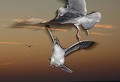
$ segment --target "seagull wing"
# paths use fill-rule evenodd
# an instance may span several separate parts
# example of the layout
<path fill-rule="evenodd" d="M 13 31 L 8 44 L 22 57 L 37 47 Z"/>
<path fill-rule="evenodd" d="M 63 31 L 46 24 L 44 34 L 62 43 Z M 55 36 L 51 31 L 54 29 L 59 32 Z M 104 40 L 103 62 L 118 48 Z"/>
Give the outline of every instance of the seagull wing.
<path fill-rule="evenodd" d="M 86 1 L 84 0 L 68 0 L 68 11 L 73 13 L 77 13 L 81 15 L 86 15 L 87 11 L 86 5 Z"/>
<path fill-rule="evenodd" d="M 48 29 L 50 28 L 46 28 L 51 38 L 53 43 L 55 42 L 55 40 L 50 30 Z"/>
<path fill-rule="evenodd" d="M 75 18 L 80 17 L 79 14 L 75 14 L 70 12 L 65 13 L 63 16 L 58 17 L 57 19 L 53 19 L 48 22 L 53 23 L 58 23 L 63 24 L 67 22 L 70 23 L 68 22 L 74 19 Z M 73 22 L 74 21 L 72 21 L 72 22 Z"/>
<path fill-rule="evenodd" d="M 68 9 L 67 7 L 67 12 L 62 16 L 61 16 L 56 19 L 56 18 L 50 21 L 50 22 L 55 23 L 61 23 L 62 24 L 69 22 L 73 19 L 78 17 L 82 17 L 82 16 L 86 15 L 87 11 L 86 7 L 86 3 L 85 0 L 67 0 L 66 5 L 67 3 Z M 66 22 L 66 21 L 67 21 L 68 22 Z M 72 22 L 73 22 L 74 21 L 72 21 Z"/>
<path fill-rule="evenodd" d="M 71 53 L 76 51 L 80 49 L 85 49 L 90 47 L 96 42 L 90 41 L 82 41 L 84 42 L 79 42 L 73 45 L 66 49 L 65 50 L 65 56 L 67 56 Z"/>

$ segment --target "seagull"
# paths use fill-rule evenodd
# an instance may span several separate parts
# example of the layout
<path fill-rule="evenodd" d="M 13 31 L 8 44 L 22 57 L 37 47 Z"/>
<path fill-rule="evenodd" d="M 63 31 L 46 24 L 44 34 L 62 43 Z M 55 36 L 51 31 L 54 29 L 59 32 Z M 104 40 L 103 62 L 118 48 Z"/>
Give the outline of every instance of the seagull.
<path fill-rule="evenodd" d="M 92 46 L 95 42 L 91 41 L 84 41 L 80 42 L 82 41 L 76 43 L 71 46 L 67 48 L 62 48 L 58 39 L 53 37 L 52 33 L 50 31 L 48 27 L 47 30 L 52 40 L 53 44 L 52 57 L 51 55 L 50 62 L 50 66 L 59 68 L 66 72 L 70 73 L 74 72 L 72 70 L 65 65 L 64 66 L 65 61 L 65 57 L 66 57 L 71 54 L 71 53 L 76 51 L 80 49 L 86 49 Z"/>
<path fill-rule="evenodd" d="M 101 18 L 101 13 L 96 11 L 97 12 L 92 12 L 88 14 L 87 15 L 86 1 L 84 0 L 67 0 L 66 5 L 65 7 L 60 7 L 57 11 L 57 16 L 53 19 L 47 22 L 49 23 L 47 24 L 52 23 L 67 24 L 71 24 L 75 26 L 77 28 L 77 32 L 76 36 L 79 42 L 80 40 L 80 30 L 79 26 L 81 25 L 83 28 L 84 29 L 86 30 L 87 35 L 89 35 L 89 31 L 88 30 L 95 26 L 95 24 L 99 23 Z"/>

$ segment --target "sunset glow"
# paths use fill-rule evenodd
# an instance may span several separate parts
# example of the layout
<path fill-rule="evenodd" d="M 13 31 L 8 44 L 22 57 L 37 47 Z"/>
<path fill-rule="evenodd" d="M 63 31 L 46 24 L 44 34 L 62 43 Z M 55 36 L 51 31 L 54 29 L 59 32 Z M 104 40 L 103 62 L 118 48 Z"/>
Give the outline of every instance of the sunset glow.
<path fill-rule="evenodd" d="M 91 13 L 89 12 L 99 11 L 102 15 L 101 21 L 94 27 L 90 29 L 89 30 L 89 34 L 87 37 L 84 30 L 83 31 L 81 26 L 80 29 L 80 34 L 81 38 L 80 39 L 81 41 L 86 40 L 94 41 L 97 44 L 89 49 L 83 50 L 85 49 L 80 49 L 80 50 L 71 54 L 70 56 L 66 57 L 66 60 L 65 65 L 75 72 L 71 74 L 66 73 L 58 68 L 53 68 L 49 66 L 50 61 L 49 60 L 52 54 L 51 54 L 53 46 L 51 39 L 46 30 L 44 26 L 44 24 L 40 25 L 40 24 L 34 26 L 33 24 L 29 25 L 30 23 L 45 23 L 50 20 L 54 18 L 56 15 L 56 10 L 61 7 L 65 5 L 65 0 L 0 0 L 0 82 L 71 82 L 100 81 L 111 81 L 115 82 L 116 81 L 120 81 L 120 37 L 119 39 L 120 33 L 120 25 L 119 21 L 120 17 L 120 0 L 86 0 L 87 4 L 87 10 L 88 10 L 87 14 Z M 53 35 L 59 39 L 61 46 L 65 49 L 69 47 L 77 42 L 76 35 L 77 31 L 75 27 L 71 25 L 51 25 L 52 28 L 50 28 Z"/>

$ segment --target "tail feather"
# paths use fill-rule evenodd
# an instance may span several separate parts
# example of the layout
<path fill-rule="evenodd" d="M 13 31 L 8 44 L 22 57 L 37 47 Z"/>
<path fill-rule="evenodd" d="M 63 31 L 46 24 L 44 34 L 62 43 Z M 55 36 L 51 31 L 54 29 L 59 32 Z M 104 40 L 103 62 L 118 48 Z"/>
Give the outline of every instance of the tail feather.
<path fill-rule="evenodd" d="M 71 73 L 73 72 L 71 69 L 64 65 L 62 65 L 61 69 L 66 72 Z"/>
<path fill-rule="evenodd" d="M 101 15 L 99 12 L 94 12 L 92 13 L 91 13 L 83 17 L 81 21 L 82 21 L 82 25 L 85 30 L 87 30 L 93 27 L 94 27 L 94 25 L 98 23 L 99 21 L 100 23 Z"/>

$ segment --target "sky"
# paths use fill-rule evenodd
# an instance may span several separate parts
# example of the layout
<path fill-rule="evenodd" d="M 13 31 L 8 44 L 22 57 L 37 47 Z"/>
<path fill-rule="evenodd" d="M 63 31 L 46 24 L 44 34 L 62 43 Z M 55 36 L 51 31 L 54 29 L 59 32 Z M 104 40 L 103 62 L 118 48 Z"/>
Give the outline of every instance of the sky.
<path fill-rule="evenodd" d="M 74 53 L 67 57 L 65 63 L 70 69 L 74 71 L 71 75 L 57 68 L 53 68 L 49 66 L 48 66 L 50 61 L 48 60 L 51 56 L 52 48 L 53 46 L 51 40 L 46 31 L 47 30 L 41 29 L 37 29 L 37 30 L 34 28 L 29 26 L 26 28 L 15 29 L 11 28 L 12 26 L 15 22 L 15 20 L 25 19 L 33 17 L 34 18 L 39 18 L 48 21 L 55 17 L 55 13 L 58 8 L 65 5 L 64 0 L 0 0 L 0 81 L 3 82 L 42 82 L 40 81 L 47 82 L 73 82 L 78 81 L 76 82 L 83 81 L 116 81 L 120 80 L 120 43 L 119 45 L 120 39 L 119 37 L 120 33 L 120 24 L 119 20 L 120 18 L 119 13 L 120 15 L 119 7 L 120 9 L 120 0 L 86 0 L 88 13 L 92 12 L 93 11 L 98 11 L 102 14 L 102 18 L 99 24 L 96 25 L 96 26 L 89 30 L 91 35 L 87 36 L 85 35 L 84 31 L 81 31 L 80 35 L 82 36 L 81 40 L 91 40 L 96 42 L 97 44 L 94 48 L 87 50 L 81 50 Z M 77 42 L 77 40 L 75 36 L 76 35 L 76 31 L 75 27 L 71 27 L 71 29 L 62 29 L 62 30 L 58 28 L 59 29 L 52 31 L 53 34 L 59 38 L 62 47 L 66 48 Z M 26 46 L 28 45 L 32 45 L 30 48 Z"/>

